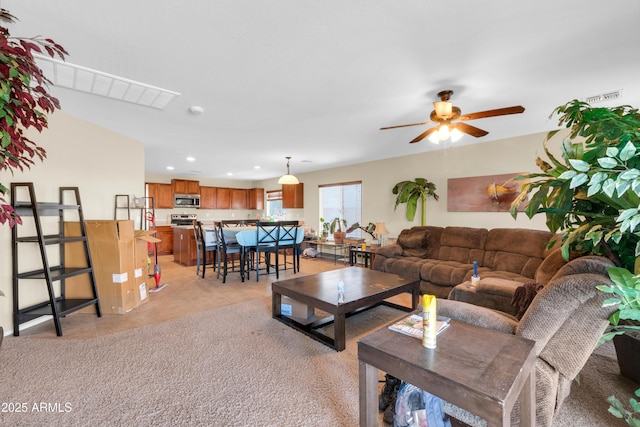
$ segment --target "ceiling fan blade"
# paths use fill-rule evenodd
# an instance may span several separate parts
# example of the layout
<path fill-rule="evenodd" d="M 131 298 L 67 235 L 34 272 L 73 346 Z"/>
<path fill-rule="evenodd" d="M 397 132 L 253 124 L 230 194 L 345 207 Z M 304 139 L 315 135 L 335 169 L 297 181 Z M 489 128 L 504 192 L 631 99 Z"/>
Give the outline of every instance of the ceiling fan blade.
<path fill-rule="evenodd" d="M 425 122 L 410 124 L 400 125 L 385 127 L 379 129 L 382 130 L 392 129 L 404 127 L 415 126 L 424 125 L 434 123 L 430 121 L 429 122 Z"/>
<path fill-rule="evenodd" d="M 524 112 L 525 108 L 521 106 L 514 106 L 510 107 L 484 111 L 462 115 L 456 120 L 472 120 L 490 117 L 500 116 L 504 115 L 517 114 Z"/>
<path fill-rule="evenodd" d="M 432 133 L 437 130 L 437 126 L 433 128 L 428 129 L 422 133 L 412 140 L 411 139 L 410 143 L 416 143 L 420 141 L 431 134 Z"/>
<path fill-rule="evenodd" d="M 479 128 L 470 125 L 465 123 L 456 123 L 455 122 L 454 127 L 460 131 L 475 137 L 482 137 L 488 134 L 488 132 Z"/>

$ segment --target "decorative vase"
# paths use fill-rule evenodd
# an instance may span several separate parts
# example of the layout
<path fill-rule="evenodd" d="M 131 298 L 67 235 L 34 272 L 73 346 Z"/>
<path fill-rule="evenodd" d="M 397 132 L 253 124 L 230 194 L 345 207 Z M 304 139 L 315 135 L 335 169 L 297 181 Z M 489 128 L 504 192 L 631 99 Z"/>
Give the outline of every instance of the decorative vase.
<path fill-rule="evenodd" d="M 334 232 L 333 234 L 334 238 L 334 242 L 337 244 L 343 244 L 346 233 L 347 232 Z"/>
<path fill-rule="evenodd" d="M 624 376 L 640 384 L 640 366 L 637 362 L 640 351 L 640 339 L 625 333 L 625 334 L 615 336 L 613 340 L 616 351 L 620 372 Z"/>

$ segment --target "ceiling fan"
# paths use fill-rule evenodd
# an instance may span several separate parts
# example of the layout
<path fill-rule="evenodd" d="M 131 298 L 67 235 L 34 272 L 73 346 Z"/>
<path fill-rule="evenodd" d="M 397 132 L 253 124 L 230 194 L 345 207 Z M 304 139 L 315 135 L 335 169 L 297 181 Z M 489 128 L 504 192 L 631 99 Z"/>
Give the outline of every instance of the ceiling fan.
<path fill-rule="evenodd" d="M 451 139 L 454 142 L 461 138 L 463 133 L 468 134 L 477 138 L 485 136 L 489 132 L 463 122 L 483 118 L 514 114 L 518 114 L 524 112 L 525 108 L 521 106 L 515 106 L 478 112 L 462 115 L 460 108 L 453 106 L 449 100 L 453 94 L 453 90 L 444 90 L 437 94 L 441 101 L 434 102 L 434 109 L 430 115 L 430 121 L 425 122 L 401 125 L 380 128 L 380 130 L 384 130 L 412 126 L 416 126 L 430 124 L 437 124 L 437 126 L 428 129 L 409 142 L 415 143 L 420 141 L 426 137 L 432 142 L 437 143 L 441 140 Z"/>

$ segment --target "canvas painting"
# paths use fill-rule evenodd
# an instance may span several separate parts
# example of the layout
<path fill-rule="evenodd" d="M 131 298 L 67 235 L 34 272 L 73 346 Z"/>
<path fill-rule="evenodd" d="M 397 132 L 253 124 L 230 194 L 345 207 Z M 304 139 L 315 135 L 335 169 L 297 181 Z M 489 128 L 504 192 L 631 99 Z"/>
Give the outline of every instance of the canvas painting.
<path fill-rule="evenodd" d="M 528 180 L 513 180 L 514 177 L 526 173 L 514 173 L 510 174 L 490 175 L 485 176 L 458 178 L 448 179 L 447 197 L 448 211 L 453 212 L 507 212 L 511 209 L 511 204 L 517 197 L 520 193 L 521 186 Z M 519 211 L 523 211 L 526 206 L 526 202 L 519 207 Z"/>

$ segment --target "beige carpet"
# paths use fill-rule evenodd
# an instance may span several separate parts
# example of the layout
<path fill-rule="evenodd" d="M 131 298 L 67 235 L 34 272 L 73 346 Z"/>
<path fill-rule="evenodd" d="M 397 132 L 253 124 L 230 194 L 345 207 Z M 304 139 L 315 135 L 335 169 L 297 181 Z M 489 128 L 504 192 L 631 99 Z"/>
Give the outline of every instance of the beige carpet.
<path fill-rule="evenodd" d="M 0 412 L 0 424 L 10 426 L 176 426 L 180 425 L 235 426 L 358 426 L 357 338 L 395 318 L 402 313 L 387 307 L 380 307 L 347 319 L 347 350 L 338 353 L 270 318 L 270 298 L 245 302 L 153 325 L 89 340 L 32 339 L 7 337 L 0 352 L 0 395 L 4 404 L 13 403 L 13 412 Z M 591 358 L 588 366 L 557 420 L 557 426 L 608 426 L 625 425 L 607 414 L 605 398 L 612 389 L 617 389 L 628 397 L 637 386 L 619 376 L 609 349 L 605 348 Z M 15 412 L 16 404 L 24 404 L 25 412 Z"/>

